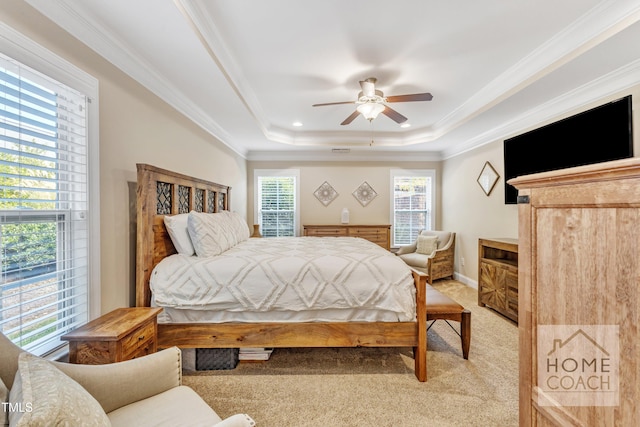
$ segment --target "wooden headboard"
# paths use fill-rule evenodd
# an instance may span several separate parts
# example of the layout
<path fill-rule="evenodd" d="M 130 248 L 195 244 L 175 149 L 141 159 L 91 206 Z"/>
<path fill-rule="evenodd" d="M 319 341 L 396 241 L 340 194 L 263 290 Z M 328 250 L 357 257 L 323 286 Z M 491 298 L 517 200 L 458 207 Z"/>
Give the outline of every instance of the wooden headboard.
<path fill-rule="evenodd" d="M 152 270 L 162 259 L 176 252 L 164 224 L 164 216 L 194 211 L 212 213 L 230 209 L 230 197 L 231 187 L 188 176 L 145 164 L 137 164 L 137 233 L 136 256 L 136 306 L 149 306 L 151 299 L 149 281 Z"/>

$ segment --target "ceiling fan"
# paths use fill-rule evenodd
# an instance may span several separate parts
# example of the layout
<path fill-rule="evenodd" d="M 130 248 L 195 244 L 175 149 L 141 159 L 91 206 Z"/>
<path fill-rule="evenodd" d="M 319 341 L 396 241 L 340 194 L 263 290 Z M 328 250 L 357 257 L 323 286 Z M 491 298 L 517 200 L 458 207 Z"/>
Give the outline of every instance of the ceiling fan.
<path fill-rule="evenodd" d="M 357 101 L 350 101 L 314 104 L 313 103 L 312 107 L 345 104 L 357 104 L 357 109 L 340 124 L 343 125 L 348 125 L 361 113 L 369 122 L 374 119 L 381 113 L 400 124 L 408 120 L 407 118 L 384 103 L 423 101 L 430 101 L 433 97 L 431 93 L 422 93 L 416 94 L 400 95 L 385 97 L 382 91 L 375 89 L 376 78 L 371 77 L 359 82 L 362 90 L 359 92 Z"/>

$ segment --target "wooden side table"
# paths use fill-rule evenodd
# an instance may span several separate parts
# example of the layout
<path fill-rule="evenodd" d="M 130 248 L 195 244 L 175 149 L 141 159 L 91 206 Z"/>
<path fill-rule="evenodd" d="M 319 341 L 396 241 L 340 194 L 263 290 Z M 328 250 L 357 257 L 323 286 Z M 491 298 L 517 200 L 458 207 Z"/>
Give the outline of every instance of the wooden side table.
<path fill-rule="evenodd" d="M 61 339 L 69 342 L 69 359 L 70 363 L 87 364 L 103 364 L 123 361 L 146 355 L 157 351 L 157 317 L 163 308 L 139 307 L 132 308 L 118 308 L 61 337 Z"/>

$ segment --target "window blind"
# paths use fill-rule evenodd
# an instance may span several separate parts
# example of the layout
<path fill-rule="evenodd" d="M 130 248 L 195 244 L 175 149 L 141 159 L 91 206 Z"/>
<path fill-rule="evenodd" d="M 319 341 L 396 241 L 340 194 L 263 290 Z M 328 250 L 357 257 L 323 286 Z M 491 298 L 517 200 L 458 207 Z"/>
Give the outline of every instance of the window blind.
<path fill-rule="evenodd" d="M 394 176 L 394 198 L 393 202 L 394 226 L 394 246 L 413 244 L 420 230 L 426 229 L 430 229 L 431 219 L 431 178 L 423 176 Z"/>
<path fill-rule="evenodd" d="M 291 176 L 258 176 L 258 209 L 260 229 L 263 237 L 280 237 L 295 236 L 295 232 L 296 226 L 295 222 L 296 214 L 295 209 L 296 205 L 295 194 L 296 178 Z"/>
<path fill-rule="evenodd" d="M 60 336 L 88 320 L 88 176 L 86 96 L 5 56 L 0 54 L 0 256 L 2 268 L 2 279 L 0 285 L 0 325 L 4 334 L 24 349 L 37 354 L 43 354 L 61 345 Z"/>

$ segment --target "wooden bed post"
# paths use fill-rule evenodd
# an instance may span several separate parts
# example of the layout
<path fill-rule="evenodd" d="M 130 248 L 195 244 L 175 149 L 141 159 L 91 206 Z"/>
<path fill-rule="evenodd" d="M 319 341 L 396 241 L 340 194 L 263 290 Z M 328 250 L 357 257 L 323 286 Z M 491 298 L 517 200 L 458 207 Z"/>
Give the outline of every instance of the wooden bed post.
<path fill-rule="evenodd" d="M 424 382 L 427 380 L 427 324 L 426 301 L 426 291 L 427 275 L 412 268 L 412 272 L 416 287 L 416 317 L 418 337 L 417 338 L 417 347 L 414 347 L 415 374 L 419 381 Z"/>

